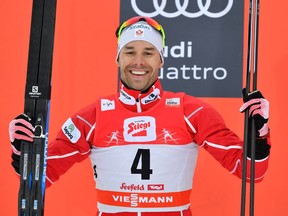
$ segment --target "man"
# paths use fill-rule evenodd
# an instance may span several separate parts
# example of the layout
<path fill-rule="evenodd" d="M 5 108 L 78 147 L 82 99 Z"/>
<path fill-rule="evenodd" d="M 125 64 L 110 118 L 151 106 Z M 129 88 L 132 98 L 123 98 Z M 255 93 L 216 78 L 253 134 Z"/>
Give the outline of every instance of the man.
<path fill-rule="evenodd" d="M 118 52 L 116 60 L 121 72 L 121 79 L 120 88 L 118 94 L 98 98 L 95 103 L 84 108 L 73 115 L 64 123 L 55 140 L 51 142 L 48 149 L 47 186 L 53 184 L 63 174 L 77 162 L 81 162 L 89 156 L 91 160 L 95 178 L 98 202 L 98 215 L 140 216 L 178 215 L 191 216 L 190 205 L 190 195 L 192 188 L 192 181 L 197 160 L 198 148 L 203 147 L 225 168 L 234 175 L 241 177 L 242 168 L 243 142 L 231 131 L 227 128 L 222 118 L 212 107 L 200 100 L 186 94 L 163 91 L 158 77 L 159 69 L 164 65 L 163 50 L 165 43 L 165 35 L 161 25 L 151 18 L 143 17 L 134 17 L 124 23 L 117 29 L 118 45 Z M 244 103 L 240 110 L 242 112 L 248 109 L 251 117 L 255 119 L 257 131 L 256 148 L 256 170 L 255 177 L 256 181 L 261 181 L 267 169 L 270 150 L 268 119 L 269 103 L 258 90 L 249 94 L 244 94 Z M 19 140 L 33 141 L 34 126 L 29 122 L 29 117 L 22 114 L 10 123 L 10 137 L 13 148 L 13 166 L 19 174 Z M 67 130 L 71 125 L 75 129 L 71 132 Z"/>

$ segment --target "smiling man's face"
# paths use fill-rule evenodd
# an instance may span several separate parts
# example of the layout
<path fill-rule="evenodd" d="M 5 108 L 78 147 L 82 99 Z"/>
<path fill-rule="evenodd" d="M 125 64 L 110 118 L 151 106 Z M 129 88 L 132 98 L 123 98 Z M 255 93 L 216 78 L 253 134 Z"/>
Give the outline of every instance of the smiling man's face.
<path fill-rule="evenodd" d="M 144 41 L 132 41 L 124 46 L 119 54 L 118 65 L 120 67 L 121 77 L 122 81 L 131 89 L 137 90 L 143 92 L 149 88 L 157 79 L 159 74 L 159 70 L 163 65 L 158 51 L 153 45 L 148 42 Z"/>

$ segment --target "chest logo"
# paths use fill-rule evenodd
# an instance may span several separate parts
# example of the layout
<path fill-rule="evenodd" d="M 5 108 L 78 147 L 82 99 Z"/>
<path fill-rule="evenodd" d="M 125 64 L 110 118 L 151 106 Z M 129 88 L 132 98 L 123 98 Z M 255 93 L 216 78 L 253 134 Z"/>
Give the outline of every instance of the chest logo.
<path fill-rule="evenodd" d="M 135 117 L 129 118 L 124 120 L 124 140 L 130 142 L 135 142 L 152 141 L 156 140 L 156 127 L 155 118 L 150 116 L 138 116 L 140 117 Z"/>

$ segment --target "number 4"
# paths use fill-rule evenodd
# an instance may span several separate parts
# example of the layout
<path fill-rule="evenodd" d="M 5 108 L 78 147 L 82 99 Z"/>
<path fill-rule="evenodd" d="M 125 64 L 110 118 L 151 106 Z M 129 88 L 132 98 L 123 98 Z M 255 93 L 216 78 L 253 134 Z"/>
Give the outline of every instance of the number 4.
<path fill-rule="evenodd" d="M 152 174 L 154 170 L 150 169 L 150 149 L 138 149 L 138 150 L 134 159 L 133 163 L 131 167 L 131 174 L 141 174 L 141 179 L 144 180 L 149 180 L 150 178 L 150 174 Z M 140 157 L 141 159 L 141 168 L 138 168 L 138 166 L 140 162 Z"/>

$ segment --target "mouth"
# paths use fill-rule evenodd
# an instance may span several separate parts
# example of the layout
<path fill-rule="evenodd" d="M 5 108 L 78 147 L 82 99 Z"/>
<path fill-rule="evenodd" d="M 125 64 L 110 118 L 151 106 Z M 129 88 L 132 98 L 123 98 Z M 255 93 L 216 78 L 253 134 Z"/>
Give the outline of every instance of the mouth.
<path fill-rule="evenodd" d="M 145 75 L 149 72 L 147 71 L 140 71 L 130 70 L 129 72 L 134 75 L 141 76 Z"/>

